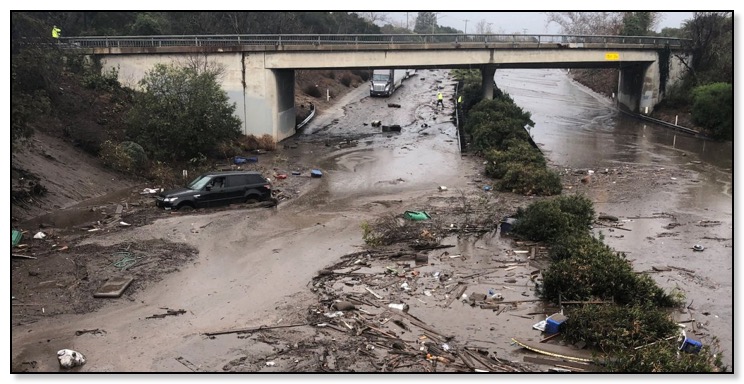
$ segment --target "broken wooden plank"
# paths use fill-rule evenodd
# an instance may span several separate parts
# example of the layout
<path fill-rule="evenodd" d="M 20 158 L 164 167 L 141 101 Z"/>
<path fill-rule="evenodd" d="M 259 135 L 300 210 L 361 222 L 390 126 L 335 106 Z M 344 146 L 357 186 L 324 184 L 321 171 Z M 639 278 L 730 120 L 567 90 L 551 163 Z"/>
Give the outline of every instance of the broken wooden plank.
<path fill-rule="evenodd" d="M 695 272 L 694 270 L 686 269 L 688 268 L 677 267 L 669 265 L 668 266 L 668 267 L 674 269 L 679 270 L 690 273 L 694 274 Z"/>
<path fill-rule="evenodd" d="M 611 301 L 595 300 L 591 300 L 589 301 L 561 301 L 560 304 L 612 304 L 615 302 Z"/>
<path fill-rule="evenodd" d="M 667 266 L 652 266 L 652 270 L 658 272 L 662 272 L 671 271 L 671 268 Z"/>
<path fill-rule="evenodd" d="M 194 372 L 204 372 L 200 368 L 196 366 L 192 363 L 184 358 L 180 356 L 174 359 L 178 360 L 177 361 L 189 369 Z"/>
<path fill-rule="evenodd" d="M 466 290 L 467 288 L 467 284 L 463 284 L 463 285 L 458 292 L 458 293 L 450 297 L 448 301 L 445 305 L 445 308 L 449 307 L 453 301 L 460 298 Z"/>
<path fill-rule="evenodd" d="M 561 360 L 542 357 L 534 356 L 524 356 L 523 361 L 525 362 L 546 365 L 562 366 L 567 367 L 585 370 L 594 371 L 599 368 L 592 364 Z"/>
<path fill-rule="evenodd" d="M 207 336 L 212 336 L 225 334 L 236 333 L 245 333 L 271 329 L 296 327 L 310 325 L 309 323 L 301 323 L 297 324 L 279 325 L 272 326 L 268 326 L 264 325 L 256 327 L 244 328 L 240 329 L 210 332 L 202 333 Z"/>
<path fill-rule="evenodd" d="M 371 288 L 365 287 L 365 288 L 366 290 L 378 299 L 382 299 L 384 298 L 370 289 Z"/>
<path fill-rule="evenodd" d="M 14 258 L 32 259 L 37 259 L 37 257 L 30 256 L 18 254 L 12 254 L 10 255 Z"/>
<path fill-rule="evenodd" d="M 540 343 L 544 343 L 560 335 L 560 332 L 553 334 L 544 338 L 539 341 Z"/>
<path fill-rule="evenodd" d="M 512 341 L 521 347 L 528 349 L 532 351 L 550 356 L 556 357 L 573 361 L 584 362 L 592 362 L 592 355 L 590 352 L 582 350 L 573 350 L 568 347 L 552 344 L 542 344 L 522 339 L 512 338 Z"/>

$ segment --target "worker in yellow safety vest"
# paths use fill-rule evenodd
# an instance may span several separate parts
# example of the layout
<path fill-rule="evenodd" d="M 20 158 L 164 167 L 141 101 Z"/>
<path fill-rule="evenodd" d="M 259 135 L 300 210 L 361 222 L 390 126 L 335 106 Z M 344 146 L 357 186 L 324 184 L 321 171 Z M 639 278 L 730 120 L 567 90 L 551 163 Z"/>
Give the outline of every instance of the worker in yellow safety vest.
<path fill-rule="evenodd" d="M 54 39 L 58 39 L 60 37 L 61 29 L 54 25 L 52 31 L 52 36 Z"/>
<path fill-rule="evenodd" d="M 458 99 L 457 103 L 458 101 L 458 105 L 461 105 L 462 103 L 462 95 L 459 95 Z"/>
<path fill-rule="evenodd" d="M 443 94 L 440 92 L 438 92 L 437 97 L 437 107 L 438 109 L 441 104 L 443 110 L 444 107 L 443 102 Z"/>

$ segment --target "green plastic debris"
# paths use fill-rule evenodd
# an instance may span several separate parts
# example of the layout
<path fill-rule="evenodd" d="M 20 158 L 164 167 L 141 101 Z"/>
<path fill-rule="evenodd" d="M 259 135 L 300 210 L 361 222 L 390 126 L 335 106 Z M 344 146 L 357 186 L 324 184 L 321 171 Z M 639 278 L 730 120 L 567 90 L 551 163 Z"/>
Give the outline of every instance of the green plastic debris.
<path fill-rule="evenodd" d="M 13 247 L 17 246 L 20 242 L 22 238 L 22 234 L 21 232 L 16 230 L 12 230 L 12 236 L 11 234 L 12 242 L 12 247 Z"/>
<path fill-rule="evenodd" d="M 404 216 L 407 220 L 408 219 L 415 221 L 419 221 L 431 219 L 430 215 L 427 212 L 423 211 L 405 211 Z"/>

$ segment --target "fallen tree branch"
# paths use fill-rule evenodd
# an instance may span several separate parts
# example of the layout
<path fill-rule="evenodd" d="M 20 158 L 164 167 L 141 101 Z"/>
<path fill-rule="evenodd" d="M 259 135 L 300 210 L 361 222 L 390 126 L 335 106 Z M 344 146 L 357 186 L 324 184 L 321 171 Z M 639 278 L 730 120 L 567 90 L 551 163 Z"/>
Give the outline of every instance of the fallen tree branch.
<path fill-rule="evenodd" d="M 257 327 L 245 328 L 241 329 L 220 331 L 203 333 L 204 335 L 209 336 L 213 336 L 234 333 L 245 333 L 271 329 L 286 328 L 303 326 L 310 325 L 309 323 L 303 323 L 299 324 L 280 325 L 272 326 L 268 326 L 264 325 Z"/>

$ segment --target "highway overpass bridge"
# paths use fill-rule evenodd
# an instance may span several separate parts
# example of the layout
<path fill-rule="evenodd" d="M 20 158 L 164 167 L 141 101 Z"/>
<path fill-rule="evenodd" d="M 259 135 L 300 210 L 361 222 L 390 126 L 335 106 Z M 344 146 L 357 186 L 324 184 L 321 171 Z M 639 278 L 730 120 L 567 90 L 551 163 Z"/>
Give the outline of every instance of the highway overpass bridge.
<path fill-rule="evenodd" d="M 222 87 L 237 107 L 236 113 L 243 123 L 243 133 L 257 135 L 270 134 L 278 141 L 295 134 L 295 110 L 294 99 L 295 69 L 352 69 L 403 68 L 428 69 L 476 68 L 481 70 L 484 96 L 492 95 L 494 71 L 503 68 L 619 68 L 618 103 L 627 110 L 648 114 L 663 99 L 665 89 L 680 79 L 684 67 L 676 55 L 682 55 L 683 39 L 648 37 L 570 35 L 414 34 L 409 35 L 239 35 L 76 37 L 60 38 L 62 46 L 79 50 L 101 62 L 103 71 L 118 68 L 120 82 L 135 89 L 139 80 L 156 64 L 210 63 L 219 65 L 223 68 Z"/>

